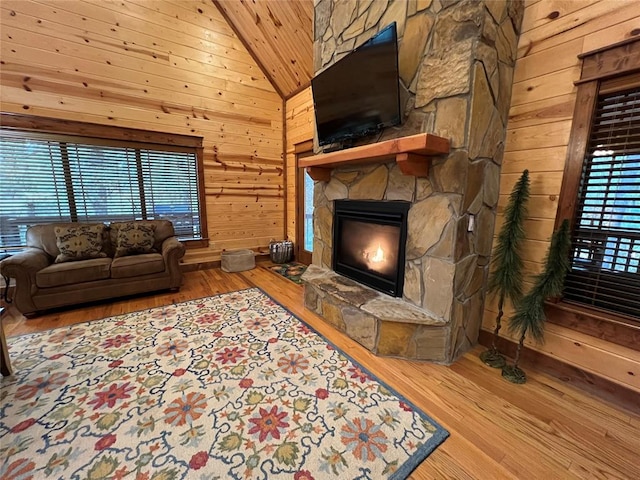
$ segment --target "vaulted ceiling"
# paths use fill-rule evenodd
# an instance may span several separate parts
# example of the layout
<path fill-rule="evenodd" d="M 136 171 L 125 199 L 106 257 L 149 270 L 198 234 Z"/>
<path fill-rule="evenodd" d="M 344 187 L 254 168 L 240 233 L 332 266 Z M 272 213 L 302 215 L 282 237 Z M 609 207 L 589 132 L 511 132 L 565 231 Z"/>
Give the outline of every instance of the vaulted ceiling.
<path fill-rule="evenodd" d="M 314 9 L 313 0 L 213 0 L 227 20 L 231 24 L 283 98 L 287 98 L 309 84 L 313 74 L 313 21 Z"/>

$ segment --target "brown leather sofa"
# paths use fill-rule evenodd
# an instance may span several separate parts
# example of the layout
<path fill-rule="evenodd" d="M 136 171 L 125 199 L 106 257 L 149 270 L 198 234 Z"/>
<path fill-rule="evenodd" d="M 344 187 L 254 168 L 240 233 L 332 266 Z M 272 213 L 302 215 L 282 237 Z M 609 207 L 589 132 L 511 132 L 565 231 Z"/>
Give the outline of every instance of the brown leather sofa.
<path fill-rule="evenodd" d="M 116 238 L 110 228 L 106 227 L 103 237 L 103 249 L 108 257 L 58 263 L 53 262 L 60 252 L 57 246 L 54 228 L 58 225 L 68 226 L 73 224 L 48 224 L 31 226 L 26 232 L 27 249 L 0 262 L 0 271 L 3 275 L 17 279 L 13 299 L 18 310 L 27 317 L 34 316 L 47 309 L 166 289 L 179 289 L 182 277 L 179 263 L 185 252 L 185 247 L 175 236 L 172 223 L 165 220 L 140 221 L 154 226 L 154 250 L 158 253 L 147 253 L 114 258 Z"/>

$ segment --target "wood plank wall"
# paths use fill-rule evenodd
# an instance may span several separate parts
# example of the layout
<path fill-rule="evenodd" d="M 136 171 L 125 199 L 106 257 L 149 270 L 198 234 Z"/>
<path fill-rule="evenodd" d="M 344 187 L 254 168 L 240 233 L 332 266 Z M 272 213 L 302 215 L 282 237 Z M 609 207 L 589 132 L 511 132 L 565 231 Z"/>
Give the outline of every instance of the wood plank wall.
<path fill-rule="evenodd" d="M 266 247 L 272 238 L 283 238 L 284 227 L 283 101 L 214 5 L 209 2 L 175 0 L 61 1 L 3 0 L 0 6 L 2 64 L 0 77 L 2 110 L 58 118 L 200 136 L 204 138 L 205 181 L 210 245 L 207 249 L 188 250 L 186 263 L 216 261 L 222 249 Z"/>
<path fill-rule="evenodd" d="M 640 9 L 636 1 L 582 0 L 535 0 L 527 3 L 515 72 L 504 159 L 502 167 L 496 233 L 503 223 L 502 212 L 507 202 L 510 191 L 524 169 L 529 168 L 531 181 L 531 199 L 529 205 L 529 219 L 526 223 L 527 238 L 524 253 L 526 269 L 529 278 L 540 271 L 553 229 L 562 179 L 577 90 L 573 83 L 580 75 L 580 62 L 577 55 L 620 41 L 640 33 Z M 547 323 L 544 345 L 528 344 L 537 350 L 568 363 L 626 386 L 640 391 L 640 353 L 553 324 Z M 497 309 L 495 299 L 487 298 L 483 328 L 489 331 L 493 329 Z M 512 313 L 508 308 L 507 317 Z"/>
<path fill-rule="evenodd" d="M 309 140 L 313 140 L 314 130 L 314 117 L 313 102 L 311 88 L 309 87 L 286 101 L 286 105 L 285 109 L 286 113 L 285 119 L 286 137 L 286 163 L 287 185 L 286 191 L 287 209 L 287 220 L 286 231 L 288 238 L 295 241 L 296 237 L 296 226 L 295 222 L 296 210 L 296 158 L 294 150 L 296 144 L 304 142 Z"/>
<path fill-rule="evenodd" d="M 253 0 L 249 2 L 234 0 L 213 0 L 236 30 L 251 51 L 283 98 L 289 98 L 302 89 L 304 85 L 308 85 L 313 75 L 313 32 L 314 2 L 310 0 Z"/>

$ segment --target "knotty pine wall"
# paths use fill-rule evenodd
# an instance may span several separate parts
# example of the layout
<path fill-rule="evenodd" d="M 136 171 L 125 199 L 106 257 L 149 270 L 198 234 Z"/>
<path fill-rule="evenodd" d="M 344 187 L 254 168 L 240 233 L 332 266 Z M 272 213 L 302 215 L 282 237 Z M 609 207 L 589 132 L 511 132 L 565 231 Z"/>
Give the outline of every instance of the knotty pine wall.
<path fill-rule="evenodd" d="M 531 197 L 529 205 L 529 218 L 526 224 L 527 239 L 524 249 L 525 267 L 529 278 L 540 271 L 554 226 L 576 96 L 576 88 L 572 83 L 580 77 L 580 62 L 576 55 L 618 42 L 640 32 L 640 9 L 636 1 L 554 0 L 527 1 L 519 45 L 518 59 L 516 64 L 505 151 L 501 174 L 499 211 L 496 226 L 496 234 L 503 224 L 502 213 L 511 190 L 524 169 L 529 168 L 531 181 Z M 529 346 L 546 354 L 583 369 L 602 376 L 640 392 L 640 352 L 625 348 L 547 322 L 544 346 L 528 342 Z M 488 331 L 493 331 L 497 309 L 495 298 L 487 297 L 483 328 Z M 511 309 L 507 309 L 506 318 L 511 314 Z"/>
<path fill-rule="evenodd" d="M 59 1 L 3 0 L 1 4 L 1 109 L 5 111 L 167 132 L 203 136 L 204 142 L 205 178 L 209 245 L 206 249 L 189 250 L 185 258 L 186 264 L 218 260 L 222 249 L 266 247 L 272 238 L 280 239 L 284 237 L 283 101 L 213 4 L 205 1 L 177 0 Z"/>
<path fill-rule="evenodd" d="M 286 145 L 286 164 L 287 184 L 286 188 L 287 210 L 287 220 L 286 231 L 289 239 L 295 241 L 296 239 L 296 164 L 295 145 L 306 141 L 313 140 L 314 132 L 314 117 L 313 102 L 311 88 L 309 87 L 286 101 L 285 111 Z"/>
<path fill-rule="evenodd" d="M 218 5 L 225 16 L 254 54 L 261 66 L 283 98 L 288 98 L 310 82 L 313 72 L 313 28 L 314 6 L 313 0 L 253 0 L 249 1 L 231 0 L 210 0 Z"/>

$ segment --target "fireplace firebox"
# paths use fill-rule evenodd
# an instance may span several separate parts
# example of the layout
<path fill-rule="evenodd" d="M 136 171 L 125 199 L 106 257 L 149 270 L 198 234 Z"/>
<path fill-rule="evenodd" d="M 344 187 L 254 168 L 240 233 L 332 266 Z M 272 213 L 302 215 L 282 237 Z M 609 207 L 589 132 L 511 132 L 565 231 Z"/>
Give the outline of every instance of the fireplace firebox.
<path fill-rule="evenodd" d="M 402 296 L 404 280 L 405 251 L 407 232 L 407 219 L 410 203 L 403 201 L 374 201 L 336 200 L 334 204 L 333 259 L 333 267 L 334 271 L 389 295 L 398 297 Z"/>

